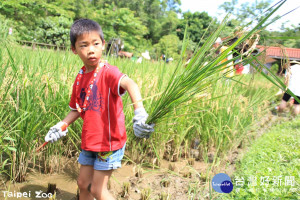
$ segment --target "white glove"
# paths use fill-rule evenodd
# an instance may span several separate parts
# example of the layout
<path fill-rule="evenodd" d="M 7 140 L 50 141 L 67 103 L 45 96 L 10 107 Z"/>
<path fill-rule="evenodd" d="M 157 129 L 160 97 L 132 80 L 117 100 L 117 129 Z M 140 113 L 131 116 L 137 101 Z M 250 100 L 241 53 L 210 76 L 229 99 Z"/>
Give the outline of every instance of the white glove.
<path fill-rule="evenodd" d="M 135 136 L 141 138 L 149 138 L 152 132 L 154 132 L 154 128 L 155 124 L 150 124 L 152 125 L 146 124 L 146 121 L 148 117 L 148 115 L 143 107 L 139 107 L 141 108 L 137 108 L 134 112 L 135 115 L 133 119 L 133 128 Z"/>
<path fill-rule="evenodd" d="M 64 136 L 66 136 L 66 135 L 68 131 L 67 126 L 69 125 L 65 122 L 60 121 L 60 122 L 55 125 L 56 126 L 51 127 L 49 131 L 45 137 L 45 141 L 47 142 L 51 142 L 52 143 L 56 141 L 60 138 Z"/>

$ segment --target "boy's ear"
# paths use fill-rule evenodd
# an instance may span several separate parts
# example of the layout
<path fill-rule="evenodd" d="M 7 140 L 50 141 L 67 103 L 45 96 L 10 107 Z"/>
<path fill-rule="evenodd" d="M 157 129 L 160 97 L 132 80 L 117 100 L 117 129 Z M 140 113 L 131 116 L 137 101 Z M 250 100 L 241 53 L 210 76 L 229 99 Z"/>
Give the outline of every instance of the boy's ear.
<path fill-rule="evenodd" d="M 103 50 L 105 50 L 105 40 L 103 40 L 102 49 Z"/>
<path fill-rule="evenodd" d="M 77 54 L 76 48 L 73 46 L 71 46 L 72 52 L 75 54 Z"/>

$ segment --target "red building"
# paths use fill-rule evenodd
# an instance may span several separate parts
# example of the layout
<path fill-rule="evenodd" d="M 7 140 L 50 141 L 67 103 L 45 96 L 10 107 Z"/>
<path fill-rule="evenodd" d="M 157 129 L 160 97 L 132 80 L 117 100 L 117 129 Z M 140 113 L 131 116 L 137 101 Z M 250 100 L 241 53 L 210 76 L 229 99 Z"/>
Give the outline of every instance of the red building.
<path fill-rule="evenodd" d="M 269 46 L 265 46 L 257 45 L 256 48 L 257 48 L 259 52 L 261 52 L 265 51 L 266 52 L 262 54 L 261 59 L 264 63 L 266 66 L 270 66 L 275 63 L 278 63 L 279 67 L 278 72 L 278 74 L 281 74 L 283 71 L 281 64 L 282 65 L 284 59 L 288 59 L 290 61 L 295 60 L 300 61 L 300 49 L 296 48 L 279 47 Z"/>

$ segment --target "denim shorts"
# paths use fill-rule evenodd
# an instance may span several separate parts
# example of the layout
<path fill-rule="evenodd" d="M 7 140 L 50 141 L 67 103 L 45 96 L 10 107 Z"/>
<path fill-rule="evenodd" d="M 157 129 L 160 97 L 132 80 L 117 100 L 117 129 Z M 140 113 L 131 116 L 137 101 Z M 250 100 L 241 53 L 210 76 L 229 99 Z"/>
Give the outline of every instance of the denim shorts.
<path fill-rule="evenodd" d="M 97 170 L 109 170 L 116 169 L 121 167 L 121 161 L 124 155 L 125 148 L 126 144 L 121 148 L 121 149 L 113 151 L 107 152 L 95 152 L 82 150 L 82 151 L 79 156 L 78 161 L 81 165 L 89 165 L 94 166 L 94 169 Z"/>

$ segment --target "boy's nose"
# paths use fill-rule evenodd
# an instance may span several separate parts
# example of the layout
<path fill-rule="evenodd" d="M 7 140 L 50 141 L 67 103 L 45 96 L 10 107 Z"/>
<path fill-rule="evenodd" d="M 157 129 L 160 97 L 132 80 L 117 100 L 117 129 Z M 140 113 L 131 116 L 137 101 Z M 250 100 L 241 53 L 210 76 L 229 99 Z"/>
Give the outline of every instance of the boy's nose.
<path fill-rule="evenodd" d="M 88 54 L 94 53 L 94 48 L 95 47 L 91 46 L 89 48 Z"/>

